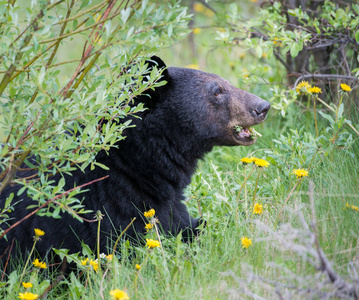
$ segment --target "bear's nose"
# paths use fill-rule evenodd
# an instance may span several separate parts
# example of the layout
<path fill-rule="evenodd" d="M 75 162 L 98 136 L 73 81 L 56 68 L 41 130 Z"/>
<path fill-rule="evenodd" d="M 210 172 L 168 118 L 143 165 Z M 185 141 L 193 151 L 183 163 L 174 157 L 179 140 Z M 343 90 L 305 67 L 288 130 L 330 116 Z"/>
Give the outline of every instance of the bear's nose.
<path fill-rule="evenodd" d="M 270 108 L 270 103 L 264 100 L 262 101 L 261 101 L 257 104 L 255 110 L 254 108 L 254 112 L 258 117 L 262 117 L 264 118 L 269 110 Z"/>

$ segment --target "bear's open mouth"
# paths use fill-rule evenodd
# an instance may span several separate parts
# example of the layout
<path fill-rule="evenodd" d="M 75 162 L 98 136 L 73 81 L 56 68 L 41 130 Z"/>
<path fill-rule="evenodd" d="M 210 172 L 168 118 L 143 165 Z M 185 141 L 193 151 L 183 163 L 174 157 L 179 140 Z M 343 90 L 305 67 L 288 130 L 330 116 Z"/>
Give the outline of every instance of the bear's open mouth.
<path fill-rule="evenodd" d="M 236 140 L 237 139 L 241 141 L 255 141 L 257 136 L 261 136 L 254 128 L 250 127 L 243 127 L 239 125 L 236 125 L 234 128 Z"/>

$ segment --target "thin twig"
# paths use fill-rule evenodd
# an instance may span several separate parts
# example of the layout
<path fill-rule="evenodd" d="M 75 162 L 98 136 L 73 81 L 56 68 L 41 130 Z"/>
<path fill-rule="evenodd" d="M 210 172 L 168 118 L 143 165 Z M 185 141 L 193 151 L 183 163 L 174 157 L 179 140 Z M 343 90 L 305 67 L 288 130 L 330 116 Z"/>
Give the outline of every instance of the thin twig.
<path fill-rule="evenodd" d="M 84 187 L 90 185 L 94 183 L 105 179 L 109 177 L 109 175 L 106 175 L 106 176 L 99 178 L 87 183 L 81 185 L 76 187 L 69 190 L 50 199 L 33 211 L 24 217 L 20 220 L 15 223 L 7 229 L 1 234 L 0 239 L 1 239 L 11 230 L 35 214 L 41 209 L 45 207 L 51 203 L 64 196 L 65 196 L 73 191 Z"/>

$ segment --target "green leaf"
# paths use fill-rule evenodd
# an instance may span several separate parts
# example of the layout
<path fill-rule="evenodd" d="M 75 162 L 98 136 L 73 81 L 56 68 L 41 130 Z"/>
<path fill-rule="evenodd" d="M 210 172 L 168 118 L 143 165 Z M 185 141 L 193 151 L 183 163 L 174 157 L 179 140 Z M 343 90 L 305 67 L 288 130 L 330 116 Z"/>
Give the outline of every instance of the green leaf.
<path fill-rule="evenodd" d="M 355 39 L 358 44 L 359 42 L 359 30 L 357 30 L 355 34 Z"/>
<path fill-rule="evenodd" d="M 322 113 L 324 112 L 319 111 L 320 114 L 325 118 L 333 125 L 335 122 L 333 118 L 329 115 L 327 114 Z"/>

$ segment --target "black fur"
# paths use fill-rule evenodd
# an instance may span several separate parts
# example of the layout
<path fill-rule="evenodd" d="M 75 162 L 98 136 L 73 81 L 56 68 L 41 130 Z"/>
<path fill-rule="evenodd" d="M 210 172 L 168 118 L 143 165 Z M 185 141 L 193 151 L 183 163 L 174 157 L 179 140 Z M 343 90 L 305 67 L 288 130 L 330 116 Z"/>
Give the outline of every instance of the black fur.
<path fill-rule="evenodd" d="M 235 88 L 219 76 L 189 69 L 177 68 L 164 69 L 163 78 L 168 84 L 149 93 L 151 98 L 146 96 L 140 97 L 136 100 L 144 101 L 149 109 L 139 118 L 132 118 L 136 127 L 127 130 L 125 139 L 118 143 L 118 148 L 112 148 L 107 155 L 103 150 L 97 156 L 95 160 L 109 167 L 109 171 L 98 168 L 91 172 L 88 167 L 83 173 L 81 170 L 73 171 L 71 176 L 65 174 L 67 190 L 109 174 L 107 179 L 94 183 L 88 187 L 88 191 L 79 195 L 87 208 L 95 211 L 100 210 L 105 216 L 101 223 L 101 252 L 107 252 L 108 240 L 105 236 L 115 238 L 136 216 L 136 220 L 127 232 L 127 237 L 136 239 L 137 233 L 145 233 L 143 212 L 153 207 L 164 231 L 175 235 L 186 228 L 185 237 L 196 231 L 198 220 L 191 217 L 182 201 L 184 189 L 190 182 L 199 160 L 216 145 L 237 145 L 232 136 L 232 129 L 228 129 L 228 124 L 236 118 L 239 123 L 243 120 L 241 125 L 248 126 L 259 123 L 265 119 L 251 116 L 254 106 L 264 101 L 253 95 Z M 81 250 L 81 240 L 95 250 L 97 234 L 97 223 L 81 223 L 68 214 L 63 214 L 61 219 L 33 216 L 9 232 L 7 236 L 8 241 L 0 239 L 0 256 L 4 253 L 14 239 L 20 243 L 22 254 L 32 246 L 33 229 L 38 227 L 47 233 L 37 245 L 40 255 L 44 255 L 52 247 L 70 249 L 73 253 Z M 24 193 L 20 198 L 24 200 L 17 205 L 9 226 L 30 212 L 24 208 L 33 202 Z M 0 196 L 2 203 L 10 192 L 14 192 L 17 187 L 9 187 Z M 161 67 L 166 66 L 159 58 L 153 57 L 151 61 Z M 93 219 L 92 213 L 85 218 Z M 221 95 L 217 96 L 219 86 Z"/>

